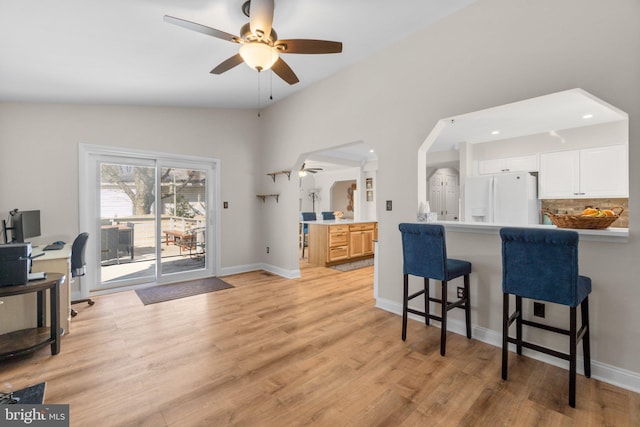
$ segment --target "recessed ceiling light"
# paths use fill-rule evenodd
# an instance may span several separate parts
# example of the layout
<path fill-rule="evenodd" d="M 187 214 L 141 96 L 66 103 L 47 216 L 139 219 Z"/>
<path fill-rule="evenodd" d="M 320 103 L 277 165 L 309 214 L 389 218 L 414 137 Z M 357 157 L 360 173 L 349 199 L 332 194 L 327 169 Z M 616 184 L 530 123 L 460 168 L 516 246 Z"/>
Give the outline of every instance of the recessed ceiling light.
<path fill-rule="evenodd" d="M 586 114 L 581 117 L 584 119 L 588 119 L 593 118 L 593 114 Z"/>
<path fill-rule="evenodd" d="M 495 130 L 491 132 L 492 135 L 496 135 L 500 134 L 500 131 L 499 130 Z"/>
<path fill-rule="evenodd" d="M 369 151 L 370 153 L 374 153 L 375 152 L 374 149 L 370 149 Z"/>

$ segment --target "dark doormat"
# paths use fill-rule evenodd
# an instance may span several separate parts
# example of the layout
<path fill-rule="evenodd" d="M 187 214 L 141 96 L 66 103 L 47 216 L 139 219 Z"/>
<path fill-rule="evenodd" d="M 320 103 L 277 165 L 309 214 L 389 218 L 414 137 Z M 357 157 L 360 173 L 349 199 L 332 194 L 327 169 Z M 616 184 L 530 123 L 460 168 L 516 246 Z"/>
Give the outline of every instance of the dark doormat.
<path fill-rule="evenodd" d="M 12 396 L 12 401 L 17 401 L 14 403 L 21 404 L 31 404 L 40 405 L 44 403 L 44 396 L 46 383 L 44 382 L 38 384 L 27 387 L 13 392 L 11 398 Z M 4 393 L 0 393 L 0 395 L 4 396 Z"/>
<path fill-rule="evenodd" d="M 157 286 L 135 290 L 138 296 L 144 305 L 152 304 L 202 294 L 229 288 L 233 288 L 233 286 L 215 277 L 200 279 L 189 281 Z"/>
<path fill-rule="evenodd" d="M 367 258 L 369 259 L 360 260 L 352 262 L 335 265 L 330 267 L 340 271 L 345 272 L 374 265 L 374 258 Z"/>

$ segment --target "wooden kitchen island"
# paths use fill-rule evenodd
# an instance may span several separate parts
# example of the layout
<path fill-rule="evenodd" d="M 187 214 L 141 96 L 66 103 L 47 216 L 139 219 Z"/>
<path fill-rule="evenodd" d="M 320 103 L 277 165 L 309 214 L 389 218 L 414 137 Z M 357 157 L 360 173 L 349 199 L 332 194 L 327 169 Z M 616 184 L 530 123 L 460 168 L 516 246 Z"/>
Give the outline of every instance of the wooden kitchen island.
<path fill-rule="evenodd" d="M 330 266 L 374 257 L 374 240 L 377 240 L 377 222 L 369 221 L 357 221 L 346 219 L 342 220 L 304 221 L 309 227 L 308 245 L 309 263 L 315 266 Z"/>

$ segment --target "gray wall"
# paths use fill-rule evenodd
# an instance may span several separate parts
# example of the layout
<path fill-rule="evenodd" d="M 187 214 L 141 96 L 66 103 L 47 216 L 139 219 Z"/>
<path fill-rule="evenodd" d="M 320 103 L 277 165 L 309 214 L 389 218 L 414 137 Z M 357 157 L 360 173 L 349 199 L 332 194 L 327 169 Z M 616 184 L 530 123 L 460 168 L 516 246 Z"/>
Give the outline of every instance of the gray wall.
<path fill-rule="evenodd" d="M 0 170 L 0 212 L 7 212 L 15 207 L 22 210 L 41 209 L 42 237 L 33 240 L 34 244 L 48 243 L 58 239 L 70 242 L 78 233 L 78 144 L 83 143 L 207 157 L 220 159 L 221 200 L 229 201 L 229 209 L 221 211 L 221 264 L 223 268 L 254 263 L 258 256 L 254 241 L 261 231 L 257 224 L 257 209 L 261 203 L 256 197 L 258 178 L 262 183 L 262 176 L 258 172 L 259 149 L 257 142 L 259 120 L 252 111 L 231 110 L 110 106 L 84 106 L 44 104 L 0 103 L 0 140 L 2 148 L 2 166 Z"/>
<path fill-rule="evenodd" d="M 439 119 L 577 87 L 585 90 L 628 113 L 630 117 L 630 212 L 637 212 L 640 195 L 640 169 L 632 166 L 640 161 L 640 112 L 640 2 L 633 0 L 606 2 L 595 0 L 542 0 L 538 1 L 480 0 L 437 24 L 271 107 L 263 114 L 266 136 L 270 149 L 265 154 L 264 171 L 293 163 L 300 153 L 358 140 L 374 148 L 379 157 L 376 187 L 376 200 L 379 224 L 379 304 L 400 306 L 402 262 L 398 223 L 414 220 L 417 209 L 417 151 Z M 595 376 L 612 366 L 640 374 L 640 341 L 631 338 L 640 319 L 636 303 L 640 265 L 634 260 L 640 252 L 640 222 L 636 213 L 630 220 L 631 236 L 627 244 L 582 242 L 580 248 L 581 273 L 592 277 L 594 288 L 591 299 L 593 357 L 596 362 Z M 501 329 L 501 265 L 499 236 L 467 233 L 448 233 L 449 256 L 472 260 L 474 271 L 472 281 L 473 317 L 476 333 L 495 337 Z M 265 218 L 270 223 L 265 239 L 283 241 L 269 256 L 268 262 L 288 268 L 296 268 L 296 208 L 292 203 L 295 188 L 283 188 L 279 216 Z M 564 311 L 547 308 L 550 319 L 565 318 Z M 393 212 L 384 210 L 385 200 L 393 200 Z"/>

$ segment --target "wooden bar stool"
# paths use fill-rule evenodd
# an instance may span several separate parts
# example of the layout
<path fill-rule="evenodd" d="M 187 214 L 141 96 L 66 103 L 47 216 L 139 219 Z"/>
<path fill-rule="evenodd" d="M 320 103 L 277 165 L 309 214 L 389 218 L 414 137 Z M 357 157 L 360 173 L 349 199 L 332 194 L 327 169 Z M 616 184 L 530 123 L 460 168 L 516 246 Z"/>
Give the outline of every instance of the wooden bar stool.
<path fill-rule="evenodd" d="M 499 232 L 502 240 L 503 287 L 503 332 L 502 355 L 502 378 L 507 381 L 508 367 L 508 343 L 515 343 L 518 356 L 522 354 L 522 346 L 569 361 L 569 405 L 575 408 L 576 368 L 577 343 L 582 339 L 584 359 L 584 372 L 586 377 L 590 378 L 590 350 L 588 304 L 588 296 L 591 291 L 591 278 L 578 275 L 578 232 L 566 230 L 546 230 L 526 228 L 504 228 Z M 570 322 L 569 330 L 559 328 L 524 319 L 522 312 L 522 298 L 527 298 L 565 305 L 570 307 Z M 569 336 L 569 354 L 564 353 L 525 341 L 522 337 L 522 325 L 534 327 Z M 515 295 L 516 309 L 511 315 L 509 312 L 509 294 Z M 579 304 L 581 308 L 582 326 L 577 330 L 576 309 Z M 516 321 L 516 338 L 509 337 L 509 326 Z"/>
<path fill-rule="evenodd" d="M 469 275 L 471 271 L 471 262 L 447 258 L 446 252 L 445 231 L 443 225 L 429 224 L 419 224 L 401 223 L 399 228 L 402 235 L 403 255 L 403 269 L 404 283 L 402 339 L 406 340 L 407 319 L 408 313 L 416 314 L 425 318 L 425 324 L 429 325 L 430 318 L 441 322 L 441 343 L 440 354 L 444 357 L 446 350 L 446 340 L 447 312 L 455 307 L 465 309 L 466 333 L 467 338 L 471 339 L 471 326 L 469 280 Z M 464 276 L 464 296 L 453 303 L 447 300 L 448 282 L 460 276 Z M 424 277 L 424 289 L 410 295 L 408 287 L 409 275 Z M 429 279 L 441 280 L 441 299 L 430 297 L 429 292 Z M 424 294 L 425 312 L 407 307 L 409 301 Z M 429 302 L 435 302 L 441 304 L 441 316 L 429 313 Z"/>

